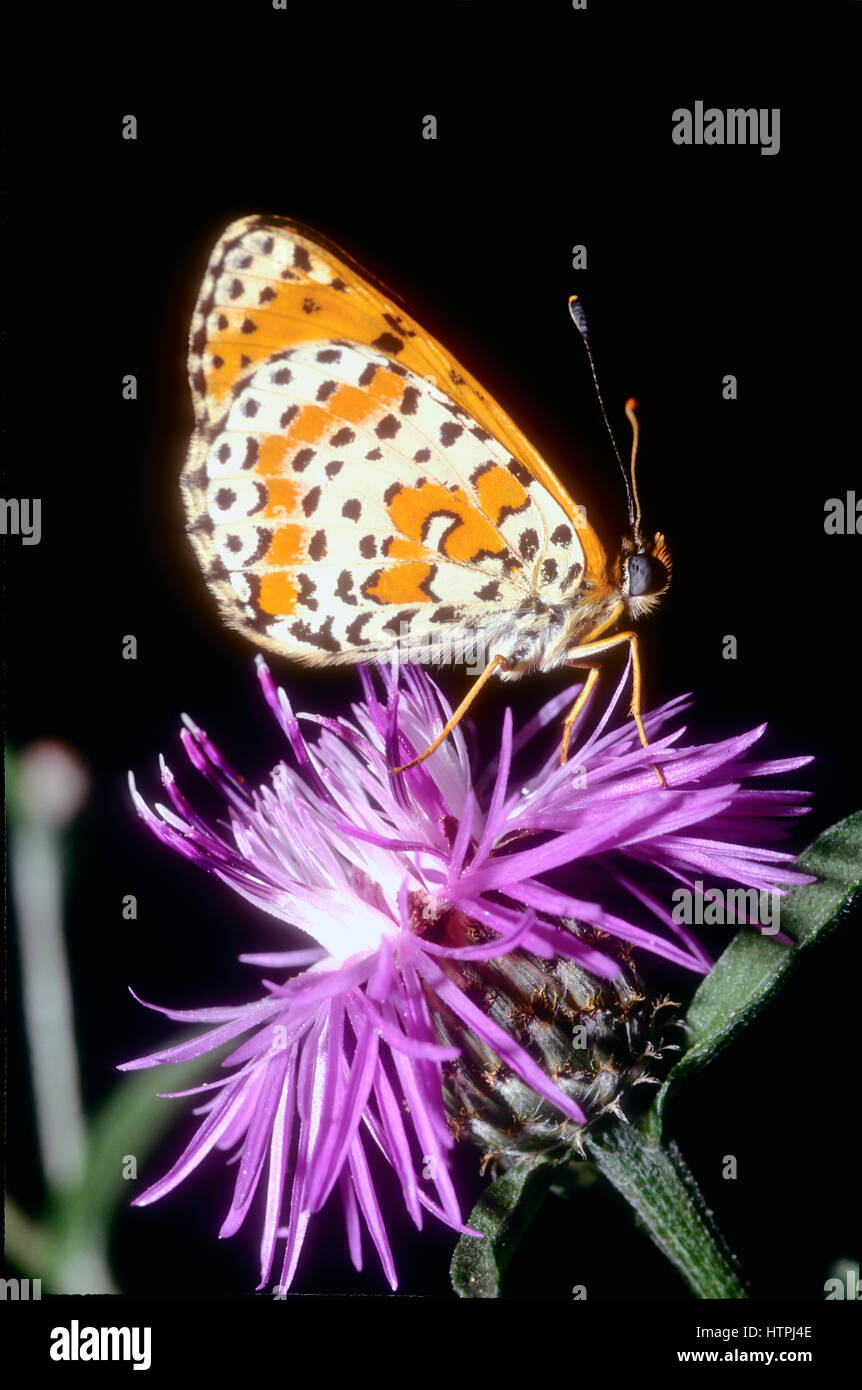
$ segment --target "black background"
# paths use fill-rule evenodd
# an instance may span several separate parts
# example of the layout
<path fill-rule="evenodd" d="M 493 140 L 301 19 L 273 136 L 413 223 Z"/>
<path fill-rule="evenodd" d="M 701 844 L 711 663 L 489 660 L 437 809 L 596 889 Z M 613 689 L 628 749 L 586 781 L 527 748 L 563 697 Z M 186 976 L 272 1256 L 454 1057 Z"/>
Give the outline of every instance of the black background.
<path fill-rule="evenodd" d="M 41 496 L 44 534 L 37 548 L 6 538 L 6 722 L 13 747 L 52 734 L 79 748 L 91 766 L 94 792 L 77 828 L 69 929 L 87 1102 L 96 1105 L 114 1085 L 114 1064 L 162 1042 L 166 1029 L 125 992 L 180 1006 L 251 998 L 256 974 L 234 964 L 237 951 L 274 949 L 273 925 L 153 842 L 134 817 L 124 783 L 127 768 L 154 794 L 159 750 L 179 769 L 178 714 L 187 709 L 250 776 L 263 777 L 282 751 L 261 703 L 248 645 L 220 627 L 184 535 L 177 481 L 192 423 L 184 360 L 189 319 L 210 248 L 231 218 L 256 211 L 287 215 L 322 231 L 379 276 L 502 402 L 575 494 L 610 548 L 624 521 L 623 493 L 565 301 L 574 290 L 584 297 L 608 410 L 627 445 L 622 403 L 631 392 L 642 402 L 641 493 L 648 521 L 667 533 L 674 560 L 673 589 L 643 632 L 648 704 L 691 689 L 696 733 L 716 737 L 768 720 L 770 754 L 813 753 L 817 762 L 792 780 L 815 791 L 814 809 L 794 846 L 857 807 L 860 764 L 857 689 L 859 536 L 824 534 L 824 502 L 862 484 L 858 463 L 859 5 L 571 6 L 415 2 L 401 5 L 158 4 L 85 13 L 40 7 L 38 28 L 20 30 L 7 113 L 5 496 Z M 820 1298 L 829 1263 L 848 1249 L 854 928 L 849 920 L 764 1018 L 710 1072 L 671 1118 L 681 1144 L 760 1298 Z M 255 1283 L 256 1219 L 232 1242 L 215 1240 L 234 1178 L 215 1161 L 154 1209 L 123 1212 L 114 1239 L 115 1268 L 127 1293 L 169 1295 L 244 1293 Z M 590 1298 L 687 1298 L 686 1289 L 609 1193 L 594 1188 L 572 1213 L 549 1204 L 513 1268 L 512 1295 L 567 1298 L 572 1284 L 587 1283 Z M 781 151 L 673 145 L 670 113 L 701 98 L 707 105 L 781 107 Z M 39 1202 L 12 950 L 8 1160 L 11 1189 L 24 1204 Z M 372 1250 L 363 1277 L 349 1268 L 340 1223 L 324 1215 L 312 1230 L 295 1285 L 302 1293 L 373 1292 L 385 1287 Z M 403 1292 L 446 1297 L 451 1237 L 443 1227 L 418 1236 L 396 1215 L 391 1226 Z M 355 672 L 309 673 L 272 661 L 298 706 L 336 713 L 358 694 Z M 509 700 L 524 714 L 560 685 L 543 677 L 489 694 L 479 723 L 487 741 Z M 165 1169 L 192 1128 L 181 1101 L 147 1181 Z M 467 1150 L 455 1169 L 466 1206 L 482 1188 Z M 740 1180 L 722 1182 L 721 1159 L 738 1155 Z M 571 270 L 571 247 L 588 246 L 589 270 Z M 121 400 L 121 377 L 137 375 L 138 401 Z M 138 895 L 138 922 L 120 917 L 125 893 Z M 736 374 L 740 399 L 722 401 L 721 380 Z M 424 114 L 438 116 L 438 140 L 420 138 Z M 138 637 L 138 661 L 121 659 L 123 635 Z M 137 142 L 120 138 L 125 114 L 138 117 Z M 738 637 L 738 661 L 721 659 L 725 634 Z M 450 697 L 466 688 L 461 672 L 442 677 Z"/>

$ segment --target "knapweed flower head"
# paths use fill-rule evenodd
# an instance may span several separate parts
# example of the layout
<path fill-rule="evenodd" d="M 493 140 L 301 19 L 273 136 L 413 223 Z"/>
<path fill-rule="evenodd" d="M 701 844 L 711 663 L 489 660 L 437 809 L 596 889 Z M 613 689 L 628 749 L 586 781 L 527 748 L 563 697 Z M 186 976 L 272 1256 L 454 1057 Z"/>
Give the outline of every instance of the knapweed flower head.
<path fill-rule="evenodd" d="M 214 1148 L 237 1152 L 234 1195 L 220 1235 L 235 1233 L 262 1188 L 261 1287 L 269 1283 L 278 1240 L 285 1240 L 278 1286 L 290 1286 L 311 1218 L 338 1187 L 352 1262 L 361 1269 L 363 1222 L 393 1289 L 397 1278 L 379 1195 L 381 1184 L 397 1188 L 417 1228 L 425 1209 L 459 1232 L 465 1231 L 448 1164 L 460 1109 L 473 1102 L 464 1056 L 477 1058 L 553 1117 L 555 1138 L 577 1137 L 598 1111 L 616 1103 L 605 1088 L 579 1085 L 580 1062 L 535 1046 L 536 1032 L 517 1026 L 505 994 L 506 966 L 527 978 L 546 964 L 570 1000 L 591 979 L 630 1004 L 621 974 L 633 947 L 703 975 L 711 964 L 697 933 L 675 918 L 653 883 L 728 882 L 781 893 L 790 883 L 810 881 L 789 866 L 790 855 L 760 845 L 777 837 L 777 819 L 801 813 L 804 793 L 749 788 L 747 781 L 799 767 L 809 759 L 749 762 L 746 754 L 763 729 L 710 745 L 678 747 L 684 729 L 665 730 L 684 702 L 675 701 L 646 717 L 651 748 L 642 749 L 630 720 L 609 728 L 622 685 L 595 727 L 561 767 L 557 743 L 536 772 L 514 778 L 513 767 L 574 694 L 566 690 L 514 736 L 511 713 L 505 713 L 497 757 L 475 778 L 460 727 L 424 764 L 393 774 L 431 742 L 449 711 L 433 682 L 418 668 L 380 668 L 377 684 L 361 669 L 365 698 L 346 720 L 296 714 L 258 657 L 262 691 L 286 739 L 288 757 L 256 791 L 232 770 L 202 729 L 186 718 L 181 738 L 191 763 L 224 798 L 228 820 L 211 826 L 194 810 L 163 761 L 162 779 L 170 804 L 150 808 L 131 783 L 136 809 L 159 838 L 300 935 L 280 949 L 239 959 L 270 972 L 299 972 L 262 981 L 262 996 L 241 1007 L 158 1010 L 174 1020 L 208 1025 L 196 1038 L 126 1064 L 127 1070 L 183 1061 L 236 1042 L 220 1065 L 227 1074 L 181 1094 L 203 1095 L 198 1131 L 170 1171 L 137 1199 L 138 1206 L 157 1200 L 182 1182 Z M 480 973 L 496 965 L 503 971 L 490 989 Z M 661 766 L 668 787 L 659 787 L 653 766 Z"/>

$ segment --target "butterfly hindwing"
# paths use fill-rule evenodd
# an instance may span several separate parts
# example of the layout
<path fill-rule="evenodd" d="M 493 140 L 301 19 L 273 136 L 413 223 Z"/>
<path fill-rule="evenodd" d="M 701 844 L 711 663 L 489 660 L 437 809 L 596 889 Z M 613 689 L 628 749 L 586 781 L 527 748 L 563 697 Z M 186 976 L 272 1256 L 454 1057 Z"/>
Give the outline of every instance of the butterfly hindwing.
<path fill-rule="evenodd" d="M 397 641 L 407 651 L 447 633 L 456 658 L 469 633 L 496 633 L 514 614 L 564 599 L 579 587 L 583 561 L 578 539 L 560 506 L 541 490 L 524 467 L 435 386 L 370 347 L 338 340 L 274 353 L 240 379 L 218 421 L 202 432 L 185 484 L 193 541 L 228 620 L 259 642 L 299 659 L 350 661 L 382 654 Z"/>
<path fill-rule="evenodd" d="M 307 662 L 357 661 L 384 655 L 397 642 L 409 656 L 447 638 L 452 660 L 460 660 L 471 636 L 514 654 L 520 634 L 539 629 L 554 606 L 572 602 L 585 576 L 605 563 L 602 548 L 555 477 L 498 405 L 409 315 L 341 258 L 291 225 L 253 217 L 230 226 L 213 252 L 193 318 L 189 363 L 197 426 L 182 481 L 192 541 L 226 619 L 256 642 Z"/>

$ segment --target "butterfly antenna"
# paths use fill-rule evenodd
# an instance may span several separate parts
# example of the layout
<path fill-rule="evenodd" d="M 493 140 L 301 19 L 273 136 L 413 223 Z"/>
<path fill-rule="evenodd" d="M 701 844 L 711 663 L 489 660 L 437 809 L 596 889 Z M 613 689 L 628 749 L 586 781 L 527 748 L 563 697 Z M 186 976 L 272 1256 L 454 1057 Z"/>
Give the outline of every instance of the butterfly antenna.
<path fill-rule="evenodd" d="M 598 380 L 593 356 L 589 340 L 589 332 L 585 313 L 578 295 L 572 295 L 569 300 L 569 310 L 571 317 L 581 336 L 586 350 L 597 397 L 606 428 L 625 483 L 627 498 L 629 523 L 634 530 L 639 523 L 640 515 L 639 505 L 636 512 L 633 495 L 634 477 L 634 463 L 637 445 L 637 432 L 633 439 L 632 468 L 632 479 L 631 484 L 625 467 L 607 414 Z M 630 404 L 634 408 L 635 402 L 629 401 L 625 409 L 630 421 L 629 408 Z M 636 430 L 636 416 L 632 427 Z"/>
<path fill-rule="evenodd" d="M 638 456 L 639 437 L 638 402 L 633 398 L 629 398 L 625 406 L 625 412 L 632 430 L 632 443 L 630 465 L 631 488 L 634 496 L 635 512 L 633 520 L 633 531 L 635 535 L 640 536 L 641 526 L 641 506 L 637 487 L 636 474 L 636 468 Z"/>

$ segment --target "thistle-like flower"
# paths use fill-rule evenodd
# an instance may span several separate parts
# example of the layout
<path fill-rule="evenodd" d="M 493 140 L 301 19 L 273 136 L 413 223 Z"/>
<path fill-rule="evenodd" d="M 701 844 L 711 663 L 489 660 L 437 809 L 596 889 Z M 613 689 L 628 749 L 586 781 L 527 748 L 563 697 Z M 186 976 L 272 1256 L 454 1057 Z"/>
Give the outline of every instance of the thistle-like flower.
<path fill-rule="evenodd" d="M 514 738 L 511 714 L 505 715 L 498 759 L 475 783 L 460 728 L 425 764 L 392 774 L 429 743 L 448 712 L 435 684 L 418 669 L 381 670 L 384 699 L 363 670 L 364 700 L 347 720 L 295 714 L 258 657 L 262 690 L 287 739 L 294 767 L 281 762 L 257 792 L 234 773 L 203 731 L 187 718 L 181 737 L 191 763 L 224 797 L 231 826 L 210 827 L 186 800 L 164 762 L 161 777 L 172 806 L 148 807 L 130 778 L 136 809 L 158 838 L 309 939 L 291 949 L 239 958 L 271 971 L 301 969 L 290 978 L 264 981 L 265 995 L 242 1007 L 160 1011 L 174 1020 L 214 1025 L 193 1040 L 126 1064 L 126 1070 L 194 1058 L 237 1039 L 222 1065 L 229 1074 L 181 1094 L 203 1094 L 202 1124 L 174 1167 L 135 1202 L 146 1205 L 173 1189 L 215 1148 L 239 1151 L 232 1203 L 219 1234 L 232 1235 L 245 1220 L 259 1186 L 265 1190 L 259 1288 L 269 1283 L 278 1237 L 286 1238 L 278 1286 L 290 1286 L 311 1217 L 339 1186 L 352 1262 L 362 1268 L 361 1227 L 365 1224 L 393 1289 L 394 1263 L 368 1157 L 369 1143 L 382 1155 L 418 1228 L 425 1208 L 457 1231 L 465 1230 L 447 1164 L 454 1135 L 462 1131 L 507 1162 L 521 1153 L 578 1143 L 585 1125 L 618 1106 L 623 1085 L 648 1079 L 675 1023 L 672 1007 L 643 1009 L 629 954 L 636 947 L 694 972 L 707 973 L 710 959 L 691 927 L 677 923 L 653 883 L 691 884 L 695 877 L 777 891 L 808 878 L 787 866 L 792 856 L 758 845 L 777 836 L 776 818 L 801 814 L 804 792 L 749 790 L 742 780 L 792 770 L 808 758 L 746 763 L 745 756 L 764 728 L 713 745 L 678 747 L 682 729 L 662 732 L 684 703 L 678 700 L 647 716 L 648 751 L 627 722 L 607 732 L 622 685 L 594 730 L 560 767 L 556 749 L 536 774 L 513 783 L 512 761 L 557 716 L 572 690 L 552 700 Z M 622 1028 L 632 1053 L 620 1067 L 610 1044 Z M 585 1037 L 568 1047 L 565 1026 L 581 1023 Z M 653 766 L 660 766 L 668 788 L 657 787 Z"/>

